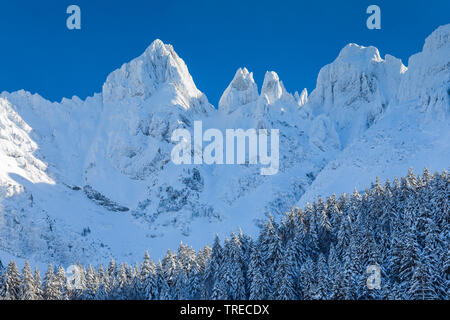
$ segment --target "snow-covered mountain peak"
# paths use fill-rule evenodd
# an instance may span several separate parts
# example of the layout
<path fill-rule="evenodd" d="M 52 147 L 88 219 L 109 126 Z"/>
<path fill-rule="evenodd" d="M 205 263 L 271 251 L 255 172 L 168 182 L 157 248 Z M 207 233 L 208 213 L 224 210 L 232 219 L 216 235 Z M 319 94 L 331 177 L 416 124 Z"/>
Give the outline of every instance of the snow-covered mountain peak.
<path fill-rule="evenodd" d="M 32 93 L 28 91 L 21 89 L 22 90 L 15 91 L 10 93 L 5 91 L 1 93 L 1 96 L 5 99 L 10 100 L 8 101 L 19 102 L 26 101 L 31 106 L 35 106 L 44 103 L 49 103 L 49 101 L 45 100 L 43 97 L 36 93 Z"/>
<path fill-rule="evenodd" d="M 246 105 L 253 102 L 257 100 L 258 96 L 258 89 L 256 84 L 253 78 L 253 73 L 249 72 L 246 68 L 239 68 L 236 73 L 233 79 L 229 85 L 224 92 L 219 102 L 219 110 L 220 110 L 228 114 L 234 111 L 241 106 Z"/>
<path fill-rule="evenodd" d="M 450 110 L 450 23 L 436 29 L 425 41 L 423 51 L 410 57 L 408 64 L 408 69 L 403 78 L 398 93 L 398 101 L 403 102 L 414 101 L 414 104 L 423 111 L 428 111 L 426 116 L 441 118 L 447 118 Z"/>
<path fill-rule="evenodd" d="M 266 96 L 270 104 L 280 99 L 283 94 L 285 90 L 276 72 L 272 71 L 267 71 L 265 75 L 263 85 L 261 91 L 261 96 Z"/>
<path fill-rule="evenodd" d="M 247 68 L 243 67 L 245 68 L 238 68 L 232 81 L 230 84 L 231 85 L 238 90 L 243 91 L 247 89 L 249 84 L 255 83 L 253 77 L 253 73 L 248 71 Z"/>
<path fill-rule="evenodd" d="M 330 64 L 322 68 L 319 73 L 316 87 L 309 97 L 308 106 L 304 112 L 314 117 L 323 113 L 333 120 L 336 131 L 340 132 L 341 144 L 344 146 L 373 124 L 390 103 L 395 99 L 402 74 L 405 72 L 405 68 L 399 59 L 388 55 L 384 61 L 375 47 L 365 47 L 354 44 L 350 44 L 343 48 L 336 59 Z"/>
<path fill-rule="evenodd" d="M 297 90 L 294 94 L 294 97 L 297 102 L 298 107 L 301 107 L 307 103 L 308 99 L 308 92 L 306 88 L 305 88 L 301 91 L 300 95 Z"/>
<path fill-rule="evenodd" d="M 200 248 L 218 232 L 222 235 L 240 226 L 252 232 L 266 214 L 282 214 L 303 197 L 308 202 L 317 196 L 364 187 L 380 173 L 384 179 L 404 173 L 409 166 L 442 170 L 449 157 L 448 121 L 425 121 L 419 107 L 430 108 L 449 114 L 449 26 L 441 27 L 427 39 L 423 51 L 410 59 L 409 70 L 395 57 L 387 55 L 382 59 L 377 49 L 351 44 L 342 49 L 335 61 L 321 69 L 315 89 L 309 97 L 306 89 L 291 96 L 275 72 L 266 73 L 260 96 L 252 73 L 244 68 L 239 69 L 220 100 L 219 112 L 215 111 L 195 85 L 184 62 L 170 46 L 157 39 L 140 56 L 109 75 L 101 93 L 82 101 L 76 97 L 54 103 L 25 91 L 0 94 L 0 212 L 5 222 L 0 224 L 0 257 L 4 253 L 47 262 L 72 263 L 74 259 L 96 263 L 112 256 L 129 261 L 148 249 L 157 256 L 168 248 L 174 248 L 182 240 Z M 195 135 L 194 123 L 201 119 L 203 128 L 271 128 L 279 130 L 279 172 L 272 176 L 261 176 L 258 165 L 176 165 L 170 160 L 174 144 L 170 135 L 179 127 L 185 128 Z"/>
<path fill-rule="evenodd" d="M 287 108 L 287 105 L 293 104 L 295 101 L 294 97 L 289 93 L 288 93 L 279 77 L 277 73 L 273 71 L 267 71 L 265 75 L 260 97 L 267 101 L 271 105 L 276 104 L 277 101 L 281 101 Z"/>
<path fill-rule="evenodd" d="M 441 49 L 443 47 L 448 47 L 450 43 L 450 24 L 449 24 L 438 27 L 435 31 L 434 31 L 426 38 L 425 43 L 423 49 L 424 52 L 428 51 L 432 51 Z"/>
<path fill-rule="evenodd" d="M 165 91 L 164 98 L 176 95 L 180 96 L 179 103 L 183 108 L 188 109 L 191 99 L 204 99 L 204 95 L 198 90 L 191 76 L 185 63 L 176 53 L 171 45 L 166 45 L 160 40 L 155 40 L 144 52 L 142 55 L 125 64 L 119 69 L 111 73 L 107 78 L 102 90 L 103 96 L 105 102 L 114 101 L 119 101 L 125 99 L 141 100 L 146 100 L 159 91 Z"/>
<path fill-rule="evenodd" d="M 159 39 L 155 39 L 146 49 L 145 52 L 148 53 L 157 53 L 157 55 L 162 56 L 166 56 L 171 54 L 171 52 L 170 51 L 174 52 L 173 47 L 172 45 L 168 44 L 167 45 L 163 43 L 163 41 Z"/>
<path fill-rule="evenodd" d="M 343 62 L 350 63 L 354 65 L 357 64 L 361 64 L 362 66 L 366 65 L 369 61 L 378 62 L 382 62 L 382 59 L 378 50 L 378 49 L 372 46 L 367 47 L 358 45 L 354 43 L 350 43 L 343 48 L 340 52 L 336 60 Z"/>

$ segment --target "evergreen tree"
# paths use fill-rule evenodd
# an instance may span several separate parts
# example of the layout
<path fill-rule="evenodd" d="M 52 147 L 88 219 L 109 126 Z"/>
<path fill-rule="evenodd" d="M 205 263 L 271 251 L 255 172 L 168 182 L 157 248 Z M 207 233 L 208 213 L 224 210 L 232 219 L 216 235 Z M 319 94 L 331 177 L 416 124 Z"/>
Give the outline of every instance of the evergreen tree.
<path fill-rule="evenodd" d="M 271 216 L 269 220 L 265 225 L 260 237 L 259 241 L 263 256 L 266 273 L 266 277 L 269 281 L 270 291 L 273 296 L 275 292 L 274 289 L 275 287 L 273 274 L 275 274 L 276 270 L 280 263 L 283 256 L 282 241 L 279 234 L 278 229 L 278 225 Z"/>
<path fill-rule="evenodd" d="M 184 300 L 188 299 L 189 294 L 188 283 L 187 275 L 185 271 L 180 267 L 182 266 L 177 266 L 174 271 L 172 280 L 173 279 L 171 287 L 171 295 L 173 299 L 178 300 Z"/>
<path fill-rule="evenodd" d="M 419 249 L 418 244 L 416 239 L 415 228 L 413 220 L 411 213 L 405 212 L 407 213 L 404 229 L 404 233 L 401 241 L 401 247 L 402 249 L 400 253 L 401 254 L 400 261 L 399 277 L 400 283 L 398 287 L 402 294 L 404 298 L 408 298 L 407 293 L 409 288 L 411 288 L 411 280 L 413 276 L 415 267 L 418 262 L 419 258 Z"/>
<path fill-rule="evenodd" d="M 44 300 L 61 300 L 62 296 L 62 295 L 58 281 L 58 280 L 55 274 L 54 275 L 54 270 L 52 264 L 50 264 L 47 272 L 45 275 L 43 285 L 43 296 Z"/>
<path fill-rule="evenodd" d="M 198 267 L 194 267 L 189 274 L 188 278 L 187 279 L 187 298 L 190 299 L 194 300 L 198 300 L 202 298 L 202 293 L 203 293 L 201 280 L 203 279 L 203 276 L 201 272 Z"/>
<path fill-rule="evenodd" d="M 329 295 L 330 299 L 336 300 L 340 300 L 344 299 L 343 290 L 344 283 L 342 270 L 342 266 L 341 262 L 333 245 L 332 245 L 329 252 L 328 261 L 328 265 L 330 281 L 330 291 Z"/>
<path fill-rule="evenodd" d="M 271 296 L 270 291 L 269 282 L 266 276 L 264 269 L 264 262 L 260 251 L 257 247 L 253 247 L 250 261 L 249 270 L 249 277 L 251 281 L 250 288 L 250 300 L 266 300 Z"/>
<path fill-rule="evenodd" d="M 240 246 L 240 242 L 238 238 L 233 233 L 232 240 L 226 239 L 224 248 L 223 253 L 224 257 L 223 276 L 223 280 L 227 289 L 225 292 L 226 299 L 237 300 L 241 300 L 246 299 L 245 284 L 245 280 L 244 273 L 242 265 L 242 252 Z"/>
<path fill-rule="evenodd" d="M 317 287 L 316 274 L 313 261 L 309 256 L 300 269 L 300 281 L 301 295 L 301 299 L 306 300 L 312 300 L 316 298 Z"/>
<path fill-rule="evenodd" d="M 89 265 L 89 266 L 86 278 L 86 287 L 84 295 L 84 299 L 91 300 L 95 298 L 99 285 L 97 275 L 93 266 Z"/>
<path fill-rule="evenodd" d="M 167 275 L 164 270 L 164 268 L 161 262 L 162 261 L 159 261 L 157 266 L 156 273 L 156 284 L 154 294 L 153 294 L 156 300 L 171 300 L 172 296 L 169 284 L 166 277 Z"/>
<path fill-rule="evenodd" d="M 225 283 L 225 277 L 219 276 L 214 284 L 214 285 L 211 297 L 212 300 L 224 300 L 229 299 L 228 295 L 227 294 L 227 289 Z"/>
<path fill-rule="evenodd" d="M 61 292 L 61 297 L 60 299 L 64 300 L 68 298 L 69 294 L 67 290 L 67 280 L 64 268 L 63 267 L 59 267 L 56 276 L 56 284 L 58 287 L 58 291 Z"/>
<path fill-rule="evenodd" d="M 412 275 L 411 286 L 408 292 L 410 299 L 430 300 L 441 299 L 445 299 L 446 293 L 445 282 L 440 269 L 441 260 L 437 257 L 442 257 L 441 247 L 438 241 L 438 234 L 435 223 L 430 219 L 425 223 L 428 231 L 425 240 L 425 246 L 420 253 Z"/>
<path fill-rule="evenodd" d="M 169 286 L 169 287 L 172 285 L 173 281 L 173 276 L 177 266 L 177 263 L 176 254 L 168 250 L 166 255 L 161 262 L 162 271 L 162 275 Z"/>
<path fill-rule="evenodd" d="M 320 254 L 318 261 L 317 268 L 318 275 L 317 298 L 321 300 L 325 300 L 330 299 L 331 288 L 330 287 L 331 282 L 329 274 L 329 271 L 326 259 L 324 255 Z"/>
<path fill-rule="evenodd" d="M 355 259 L 356 255 L 356 244 L 352 236 L 349 246 L 345 252 L 343 264 L 343 295 L 345 300 L 353 300 L 357 299 L 359 294 L 360 276 L 362 275 L 359 260 Z"/>
<path fill-rule="evenodd" d="M 43 298 L 43 293 L 41 279 L 40 272 L 38 268 L 36 266 L 34 276 L 34 286 L 35 290 L 36 300 L 42 300 Z"/>
<path fill-rule="evenodd" d="M 213 290 L 216 285 L 219 276 L 222 272 L 223 258 L 223 254 L 222 249 L 218 235 L 216 234 L 211 252 L 211 256 L 208 264 L 206 265 L 205 270 L 203 277 L 203 284 L 204 282 L 202 293 L 202 298 L 207 299 L 213 295 Z"/>
<path fill-rule="evenodd" d="M 274 281 L 277 285 L 273 297 L 278 300 L 293 300 L 297 298 L 296 296 L 295 283 L 297 278 L 297 274 L 296 251 L 293 245 L 289 245 L 279 265 L 276 270 L 274 277 Z M 291 244 L 293 243 L 291 240 Z"/>
<path fill-rule="evenodd" d="M 117 275 L 117 266 L 115 260 L 112 258 L 109 263 L 107 271 L 109 277 L 112 281 L 116 279 Z"/>
<path fill-rule="evenodd" d="M 0 259 L 0 300 L 2 300 L 5 298 L 6 292 L 5 275 L 6 271 Z"/>
<path fill-rule="evenodd" d="M 109 298 L 109 294 L 111 290 L 111 284 L 108 272 L 104 270 L 103 265 L 100 265 L 97 274 L 98 288 L 94 298 L 96 300 L 106 300 Z"/>
<path fill-rule="evenodd" d="M 5 278 L 5 299 L 8 300 L 16 300 L 20 299 L 19 293 L 20 283 L 20 274 L 17 267 L 16 263 L 13 261 L 11 261 L 8 266 L 6 271 Z"/>
<path fill-rule="evenodd" d="M 19 299 L 22 300 L 36 300 L 38 299 L 36 291 L 36 283 L 29 265 L 28 261 L 26 261 L 23 269 L 19 290 Z"/>
<path fill-rule="evenodd" d="M 411 286 L 408 291 L 407 299 L 422 300 L 432 300 L 437 298 L 437 295 L 433 287 L 433 276 L 432 271 L 428 269 L 429 265 L 428 265 L 426 257 L 420 256 L 416 263 L 411 281 Z"/>
<path fill-rule="evenodd" d="M 126 300 L 128 293 L 128 282 L 129 280 L 126 269 L 125 264 L 121 263 L 118 271 L 117 274 L 116 282 L 114 286 L 112 296 L 114 300 Z"/>

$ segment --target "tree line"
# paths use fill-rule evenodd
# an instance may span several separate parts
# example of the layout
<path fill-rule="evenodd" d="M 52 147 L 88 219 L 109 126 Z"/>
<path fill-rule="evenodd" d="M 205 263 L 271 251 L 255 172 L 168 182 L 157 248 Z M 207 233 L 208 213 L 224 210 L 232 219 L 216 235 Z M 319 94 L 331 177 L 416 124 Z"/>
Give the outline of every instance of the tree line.
<path fill-rule="evenodd" d="M 450 299 L 450 273 L 449 210 L 448 206 L 450 195 L 448 172 L 430 174 L 427 168 L 417 177 L 411 168 L 406 177 L 382 184 L 379 179 L 361 194 L 356 190 L 350 195 L 332 196 L 324 200 L 320 199 L 302 209 L 293 208 L 278 222 L 272 216 L 267 220 L 256 239 L 241 232 L 233 233 L 222 242 L 217 235 L 212 245 L 197 251 L 182 243 L 176 252 L 168 251 L 163 259 L 155 262 L 147 252 L 142 262 L 133 266 L 111 260 L 108 266 L 77 266 L 76 285 L 72 285 L 63 268 L 50 265 L 42 281 L 38 268 L 33 271 L 27 262 L 20 273 L 14 260 L 0 271 L 0 299 L 17 300 L 63 300 L 148 299 L 152 300 L 179 299 L 324 299 Z M 368 274 L 366 270 L 372 264 L 379 268 L 380 288 L 375 290 L 367 285 Z"/>

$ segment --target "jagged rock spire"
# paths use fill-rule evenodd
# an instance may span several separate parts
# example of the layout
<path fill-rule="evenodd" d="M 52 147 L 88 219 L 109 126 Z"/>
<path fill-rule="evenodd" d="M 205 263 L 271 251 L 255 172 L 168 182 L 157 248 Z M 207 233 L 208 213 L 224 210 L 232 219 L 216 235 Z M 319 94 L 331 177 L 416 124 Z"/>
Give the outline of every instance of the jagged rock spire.
<path fill-rule="evenodd" d="M 253 78 L 253 73 L 249 72 L 246 68 L 239 68 L 236 73 L 233 79 L 227 88 L 224 92 L 219 102 L 219 110 L 220 110 L 226 113 L 230 113 L 234 111 L 241 106 L 254 102 L 258 99 L 258 91 L 257 86 Z"/>
<path fill-rule="evenodd" d="M 307 103 L 308 99 L 308 93 L 306 88 L 304 88 L 300 94 L 296 91 L 294 95 L 294 97 L 296 101 L 298 106 L 301 107 Z"/>

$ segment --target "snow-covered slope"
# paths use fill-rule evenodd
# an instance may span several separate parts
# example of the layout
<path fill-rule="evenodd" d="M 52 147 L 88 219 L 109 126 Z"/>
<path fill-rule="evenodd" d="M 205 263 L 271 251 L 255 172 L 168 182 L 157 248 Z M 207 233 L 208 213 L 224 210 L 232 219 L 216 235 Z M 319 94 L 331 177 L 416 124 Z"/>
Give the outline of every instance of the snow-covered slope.
<path fill-rule="evenodd" d="M 256 232 L 259 221 L 269 214 L 278 215 L 294 205 L 314 200 L 316 196 L 366 187 L 378 175 L 384 179 L 403 174 L 411 166 L 421 169 L 425 165 L 438 171 L 449 166 L 449 46 L 450 24 L 437 29 L 426 41 L 423 51 L 410 58 L 408 69 L 397 59 L 389 55 L 382 59 L 377 49 L 350 44 L 342 49 L 335 61 L 320 70 L 316 88 L 309 97 L 306 90 L 291 95 L 274 71 L 266 73 L 260 92 L 251 72 L 240 67 L 225 91 L 216 110 L 196 87 L 185 64 L 171 46 L 156 40 L 140 56 L 109 75 L 100 93 L 83 101 L 75 97 L 55 104 L 24 91 L 0 94 L 0 256 L 27 258 L 37 262 L 54 262 L 66 265 L 79 261 L 86 263 L 102 262 L 110 257 L 133 262 L 148 248 L 154 256 L 160 256 L 167 248 L 176 248 L 181 240 L 199 248 L 211 241 L 215 233 L 224 234 L 241 227 L 248 233 Z M 194 121 L 202 120 L 203 132 L 208 128 L 227 129 L 280 129 L 280 170 L 275 176 L 261 176 L 259 165 L 175 165 L 169 157 L 174 144 L 170 138 L 174 129 L 181 128 L 194 132 Z"/>

